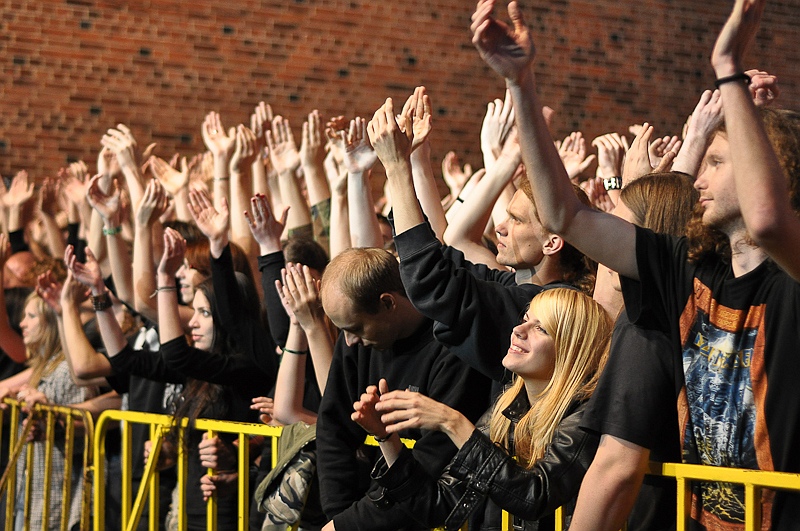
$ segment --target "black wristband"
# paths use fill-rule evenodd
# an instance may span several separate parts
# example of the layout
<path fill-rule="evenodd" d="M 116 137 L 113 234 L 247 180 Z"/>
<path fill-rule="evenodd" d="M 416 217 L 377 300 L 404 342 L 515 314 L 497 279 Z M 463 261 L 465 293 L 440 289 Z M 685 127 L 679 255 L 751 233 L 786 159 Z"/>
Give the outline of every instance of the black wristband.
<path fill-rule="evenodd" d="M 106 291 L 99 295 L 92 295 L 91 298 L 92 305 L 95 312 L 103 311 L 107 309 L 112 307 L 112 302 L 107 289 Z"/>
<path fill-rule="evenodd" d="M 714 84 L 717 89 L 719 89 L 721 85 L 732 82 L 743 81 L 745 82 L 745 85 L 750 85 L 751 81 L 750 76 L 743 72 L 724 77 L 715 80 Z"/>

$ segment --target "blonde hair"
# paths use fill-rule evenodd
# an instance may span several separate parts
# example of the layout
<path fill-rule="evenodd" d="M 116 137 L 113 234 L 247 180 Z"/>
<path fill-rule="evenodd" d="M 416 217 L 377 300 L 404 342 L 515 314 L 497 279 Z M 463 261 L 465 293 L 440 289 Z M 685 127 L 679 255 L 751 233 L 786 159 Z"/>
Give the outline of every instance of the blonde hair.
<path fill-rule="evenodd" d="M 529 410 L 517 424 L 514 430 L 514 453 L 522 465 L 529 469 L 538 459 L 543 457 L 559 424 L 573 402 L 588 399 L 594 391 L 601 371 L 606 361 L 613 323 L 603 308 L 586 294 L 575 290 L 560 288 L 543 291 L 532 299 L 529 310 L 537 318 L 553 339 L 555 350 L 554 372 L 549 382 Z M 494 406 L 490 422 L 490 440 L 509 450 L 509 432 L 512 422 L 502 413 L 524 389 L 524 380 L 516 376 L 513 385 L 500 396 Z"/>
<path fill-rule="evenodd" d="M 49 375 L 65 359 L 58 330 L 57 317 L 54 311 L 36 292 L 32 292 L 26 299 L 25 308 L 29 303 L 34 302 L 36 312 L 39 316 L 39 329 L 36 333 L 36 339 L 26 347 L 28 358 L 28 365 L 32 370 L 32 374 L 28 384 L 32 387 L 37 387 L 42 377 Z"/>

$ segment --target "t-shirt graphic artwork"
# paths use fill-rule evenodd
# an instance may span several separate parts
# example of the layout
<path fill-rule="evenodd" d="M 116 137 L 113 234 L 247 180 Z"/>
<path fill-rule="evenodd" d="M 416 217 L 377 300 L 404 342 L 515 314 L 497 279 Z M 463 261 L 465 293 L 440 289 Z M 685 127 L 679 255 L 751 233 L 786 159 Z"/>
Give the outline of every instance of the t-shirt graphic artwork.
<path fill-rule="evenodd" d="M 758 330 L 763 328 L 764 305 L 749 308 L 747 312 L 724 307 L 712 299 L 710 289 L 694 278 L 696 299 L 691 298 L 681 318 L 682 354 L 686 385 L 678 404 L 682 430 L 681 438 L 683 462 L 751 469 L 772 469 L 772 461 L 763 413 L 759 417 L 753 393 L 767 394 L 763 363 L 763 340 L 760 344 Z M 700 515 L 697 503 L 693 503 L 693 517 L 711 528 L 729 529 L 725 522 L 744 523 L 744 485 L 704 481 L 696 485 L 694 495 L 700 497 L 704 514 Z M 767 494 L 763 513 L 767 520 L 771 512 Z M 755 349 L 760 349 L 758 355 L 754 356 Z"/>

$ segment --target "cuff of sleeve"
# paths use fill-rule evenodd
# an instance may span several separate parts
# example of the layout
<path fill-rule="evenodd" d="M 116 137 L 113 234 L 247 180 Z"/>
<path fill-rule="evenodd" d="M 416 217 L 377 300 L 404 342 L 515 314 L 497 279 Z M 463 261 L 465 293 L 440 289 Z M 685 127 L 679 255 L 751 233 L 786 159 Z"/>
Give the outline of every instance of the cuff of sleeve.
<path fill-rule="evenodd" d="M 24 238 L 24 229 L 19 229 L 8 234 L 9 240 L 11 247 L 12 254 L 25 251 L 29 251 L 29 247 Z"/>
<path fill-rule="evenodd" d="M 429 223 L 426 221 L 407 230 L 400 234 L 394 236 L 394 240 L 397 251 L 401 261 L 405 258 L 411 257 L 425 250 L 430 246 L 442 247 Z"/>
<path fill-rule="evenodd" d="M 457 453 L 450 465 L 449 472 L 454 477 L 468 482 L 470 489 L 481 493 L 486 494 L 495 474 L 505 460 L 510 459 L 509 455 L 492 443 L 488 437 L 476 428 L 468 440 Z"/>
<path fill-rule="evenodd" d="M 387 490 L 388 497 L 393 501 L 401 501 L 414 495 L 418 490 L 417 470 L 416 463 L 410 450 L 403 448 L 398 458 L 390 468 L 383 457 L 380 458 L 373 469 L 371 475 L 372 479 Z M 381 506 L 377 499 L 372 499 L 377 505 Z"/>
<path fill-rule="evenodd" d="M 260 256 L 257 258 L 259 271 L 263 271 L 267 267 L 279 264 L 282 268 L 285 263 L 285 259 L 283 251 L 278 251 L 266 255 Z"/>

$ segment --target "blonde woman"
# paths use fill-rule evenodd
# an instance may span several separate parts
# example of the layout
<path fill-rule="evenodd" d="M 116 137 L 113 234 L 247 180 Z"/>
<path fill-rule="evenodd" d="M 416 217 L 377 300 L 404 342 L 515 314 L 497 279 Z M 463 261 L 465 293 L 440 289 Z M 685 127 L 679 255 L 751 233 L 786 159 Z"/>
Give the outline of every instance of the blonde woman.
<path fill-rule="evenodd" d="M 612 326 L 610 319 L 600 305 L 581 292 L 563 288 L 544 291 L 533 299 L 521 323 L 513 330 L 510 347 L 501 364 L 516 374 L 512 385 L 500 396 L 490 412 L 487 426 L 478 429 L 458 411 L 417 393 L 406 391 L 388 391 L 381 380 L 381 395 L 373 385 L 354 405 L 353 419 L 378 439 L 384 457 L 374 468 L 373 477 L 382 488 L 373 490 L 371 498 L 381 505 L 405 504 L 410 514 L 426 527 L 444 525 L 448 529 L 458 529 L 471 514 L 470 529 L 500 529 L 500 508 L 513 513 L 521 529 L 553 529 L 552 513 L 559 506 L 573 504 L 583 478 L 596 450 L 598 438 L 578 427 L 587 400 L 592 394 L 606 357 Z M 403 447 L 396 433 L 408 427 L 443 431 L 459 449 L 443 477 L 434 479 L 425 472 Z M 429 495 L 420 495 L 420 489 L 427 489 Z"/>

